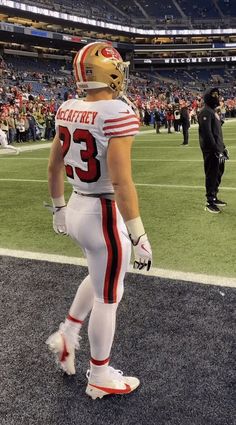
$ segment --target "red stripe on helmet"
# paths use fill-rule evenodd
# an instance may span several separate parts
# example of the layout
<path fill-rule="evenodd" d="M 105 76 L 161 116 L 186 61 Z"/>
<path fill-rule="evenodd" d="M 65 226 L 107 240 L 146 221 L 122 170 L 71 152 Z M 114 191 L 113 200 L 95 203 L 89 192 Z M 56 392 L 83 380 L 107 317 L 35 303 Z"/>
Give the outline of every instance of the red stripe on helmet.
<path fill-rule="evenodd" d="M 89 45 L 85 47 L 80 62 L 80 67 L 83 81 L 87 81 L 85 70 L 84 64 L 84 60 L 88 50 L 93 46 Z"/>
<path fill-rule="evenodd" d="M 74 61 L 73 63 L 75 72 L 76 80 L 76 81 L 80 81 L 79 74 L 78 76 L 77 61 L 78 57 L 80 52 L 77 52 L 76 57 L 75 55 Z"/>

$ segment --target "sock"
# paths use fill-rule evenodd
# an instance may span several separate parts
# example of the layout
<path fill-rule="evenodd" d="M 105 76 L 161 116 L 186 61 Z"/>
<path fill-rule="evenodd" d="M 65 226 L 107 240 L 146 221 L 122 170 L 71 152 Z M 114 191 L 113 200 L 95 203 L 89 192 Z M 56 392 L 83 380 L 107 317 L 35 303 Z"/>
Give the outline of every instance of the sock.
<path fill-rule="evenodd" d="M 90 361 L 90 377 L 92 374 L 93 379 L 95 378 L 97 381 L 101 376 L 104 380 L 104 377 L 106 374 L 108 370 L 108 367 L 110 359 L 108 356 L 108 358 L 101 361 L 97 361 L 96 359 L 91 358 Z"/>
<path fill-rule="evenodd" d="M 90 364 L 91 368 L 91 375 L 99 376 L 106 373 L 109 362 L 110 353 L 114 337 L 115 332 L 116 320 L 116 312 L 118 305 L 117 303 L 111 304 L 105 304 L 99 301 L 95 300 L 90 317 L 88 329 L 88 335 L 90 344 L 91 356 L 91 360 Z"/>
<path fill-rule="evenodd" d="M 92 285 L 90 276 L 88 275 L 82 282 L 79 287 L 69 311 L 69 313 L 65 321 L 63 332 L 68 333 L 74 333 L 78 334 L 82 326 L 84 320 L 92 308 L 94 300 L 94 290 Z"/>

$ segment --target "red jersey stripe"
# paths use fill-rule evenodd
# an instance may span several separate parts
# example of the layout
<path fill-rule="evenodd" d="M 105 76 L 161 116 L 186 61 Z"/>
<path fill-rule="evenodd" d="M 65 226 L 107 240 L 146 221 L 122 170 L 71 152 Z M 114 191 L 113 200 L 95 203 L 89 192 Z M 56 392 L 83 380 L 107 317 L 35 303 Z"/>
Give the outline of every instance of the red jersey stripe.
<path fill-rule="evenodd" d="M 109 126 L 103 127 L 103 130 L 104 132 L 109 129 L 118 128 L 129 126 L 133 125 L 137 125 L 137 121 L 135 120 L 136 121 L 131 121 L 127 123 L 123 123 L 115 125 L 111 125 Z"/>
<path fill-rule="evenodd" d="M 104 121 L 104 124 L 116 122 L 128 120 L 131 118 L 136 118 L 139 123 L 138 117 L 134 114 L 131 115 L 130 113 L 129 115 L 119 118 L 109 119 Z"/>
<path fill-rule="evenodd" d="M 137 128 L 128 129 L 121 131 L 117 131 L 109 132 L 105 133 L 105 136 L 111 136 L 115 135 L 113 136 L 120 135 L 134 135 L 138 133 L 139 129 L 139 127 L 135 127 Z"/>

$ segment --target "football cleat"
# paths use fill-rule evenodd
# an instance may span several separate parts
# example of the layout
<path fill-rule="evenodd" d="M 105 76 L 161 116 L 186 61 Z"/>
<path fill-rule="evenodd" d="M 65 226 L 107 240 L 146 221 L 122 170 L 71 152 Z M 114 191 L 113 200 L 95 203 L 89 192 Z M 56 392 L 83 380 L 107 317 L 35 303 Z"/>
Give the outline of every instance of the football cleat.
<path fill-rule="evenodd" d="M 51 351 L 56 355 L 56 362 L 63 371 L 68 375 L 73 375 L 76 373 L 75 366 L 75 350 L 79 350 L 79 341 L 81 337 L 77 335 L 72 335 L 68 336 L 63 333 L 63 328 L 64 324 L 61 324 L 59 330 L 51 335 L 47 340 L 46 343 Z"/>
<path fill-rule="evenodd" d="M 217 205 L 213 204 L 207 204 L 205 207 L 205 211 L 209 211 L 208 212 L 217 214 L 221 212 Z"/>
<path fill-rule="evenodd" d="M 140 384 L 139 379 L 135 377 L 131 377 L 123 376 L 123 372 L 120 371 L 108 366 L 108 370 L 104 377 L 93 377 L 89 369 L 86 375 L 88 379 L 88 384 L 86 390 L 86 394 L 90 396 L 94 400 L 98 398 L 102 398 L 107 395 L 121 395 L 128 394 L 136 389 Z"/>
<path fill-rule="evenodd" d="M 222 206 L 221 207 L 227 206 L 227 203 L 224 201 L 217 199 L 216 199 L 212 202 L 214 202 L 214 206 L 215 205 L 218 207 Z"/>

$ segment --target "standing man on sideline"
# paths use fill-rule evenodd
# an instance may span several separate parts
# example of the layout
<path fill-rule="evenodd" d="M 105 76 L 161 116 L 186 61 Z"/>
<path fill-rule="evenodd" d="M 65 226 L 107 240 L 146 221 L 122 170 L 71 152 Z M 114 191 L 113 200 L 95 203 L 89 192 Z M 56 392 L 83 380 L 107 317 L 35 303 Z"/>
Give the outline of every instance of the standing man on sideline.
<path fill-rule="evenodd" d="M 179 99 L 177 98 L 176 97 L 175 102 L 173 105 L 173 113 L 174 119 L 173 123 L 175 132 L 179 132 L 180 130 L 180 108 Z"/>
<path fill-rule="evenodd" d="M 160 111 L 157 107 L 154 112 L 154 128 L 156 128 L 156 133 L 160 133 L 161 123 L 161 116 Z"/>
<path fill-rule="evenodd" d="M 131 149 L 134 136 L 139 130 L 139 121 L 131 107 L 117 97 L 125 90 L 129 62 L 124 62 L 117 50 L 107 43 L 96 42 L 85 46 L 75 56 L 73 66 L 78 88 L 87 89 L 86 99 L 70 99 L 62 104 L 56 115 L 56 135 L 53 142 L 49 160 L 48 173 L 49 189 L 53 205 L 53 227 L 56 233 L 67 234 L 81 246 L 87 258 L 89 274 L 80 284 L 66 319 L 57 332 L 50 336 L 47 341 L 50 349 L 57 355 L 61 367 L 68 375 L 75 374 L 75 351 L 78 347 L 79 333 L 85 319 L 90 314 L 88 329 L 91 356 L 90 361 L 90 369 L 87 373 L 88 382 L 86 393 L 94 399 L 110 394 L 126 394 L 136 389 L 140 383 L 138 378 L 125 376 L 118 370 L 113 369 L 109 364 L 110 354 L 116 328 L 116 312 L 124 291 L 124 277 L 129 265 L 132 244 L 134 256 L 134 268 L 141 270 L 150 269 L 152 258 L 151 248 L 140 216 L 137 193 L 132 179 L 131 168 Z M 64 197 L 64 166 L 73 190 L 67 206 Z"/>
<path fill-rule="evenodd" d="M 220 118 L 215 110 L 219 105 L 219 88 L 210 88 L 205 92 L 204 99 L 205 105 L 200 112 L 198 117 L 199 127 L 199 140 L 204 160 L 205 182 L 207 203 L 205 209 L 206 210 L 212 213 L 220 213 L 219 207 L 227 206 L 226 202 L 222 201 L 217 198 L 217 195 L 222 176 L 224 172 L 225 160 L 229 159 L 228 152 L 223 142 L 223 137 Z"/>
<path fill-rule="evenodd" d="M 182 101 L 181 105 L 180 114 L 180 123 L 182 126 L 183 137 L 183 141 L 182 145 L 188 145 L 189 141 L 189 137 L 190 119 L 189 112 L 186 101 Z"/>

